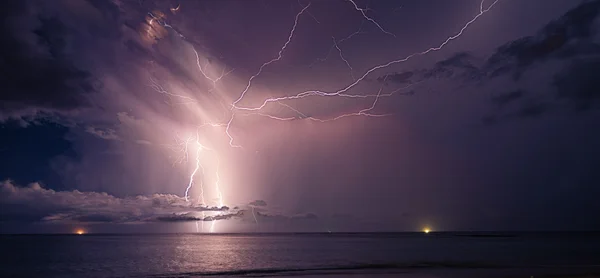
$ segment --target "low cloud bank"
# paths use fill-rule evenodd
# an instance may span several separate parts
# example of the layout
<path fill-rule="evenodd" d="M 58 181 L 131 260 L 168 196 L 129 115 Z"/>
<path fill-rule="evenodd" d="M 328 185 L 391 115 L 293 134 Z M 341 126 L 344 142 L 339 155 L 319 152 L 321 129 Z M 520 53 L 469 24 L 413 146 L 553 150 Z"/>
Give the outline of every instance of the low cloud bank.
<path fill-rule="evenodd" d="M 256 219 L 268 222 L 288 222 L 292 220 L 318 219 L 317 215 L 311 214 L 287 216 L 278 214 L 274 215 L 252 211 L 251 207 L 255 206 L 266 207 L 266 202 L 258 200 L 243 206 L 237 206 L 232 209 L 226 206 L 218 207 L 201 206 L 187 201 L 182 197 L 171 194 L 157 194 L 120 198 L 103 192 L 59 191 L 44 188 L 38 183 L 32 183 L 25 187 L 16 185 L 10 180 L 0 182 L 0 204 L 3 208 L 0 212 L 0 222 L 67 222 L 90 223 L 120 223 L 213 221 L 237 219 L 241 221 L 248 221 Z"/>

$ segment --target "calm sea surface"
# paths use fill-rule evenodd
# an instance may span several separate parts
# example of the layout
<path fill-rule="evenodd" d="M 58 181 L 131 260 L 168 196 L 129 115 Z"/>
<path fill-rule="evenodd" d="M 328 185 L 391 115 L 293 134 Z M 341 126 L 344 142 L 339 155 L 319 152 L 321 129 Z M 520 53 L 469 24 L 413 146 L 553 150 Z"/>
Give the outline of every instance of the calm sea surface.
<path fill-rule="evenodd" d="M 192 234 L 162 235 L 0 235 L 0 277 L 202 277 L 206 276 L 229 277 L 271 277 L 292 276 L 315 277 L 537 277 L 550 274 L 571 277 L 575 275 L 600 273 L 600 233 L 584 233 L 467 234 L 447 233 L 435 234 L 400 233 L 396 234 L 247 234 L 201 235 Z"/>

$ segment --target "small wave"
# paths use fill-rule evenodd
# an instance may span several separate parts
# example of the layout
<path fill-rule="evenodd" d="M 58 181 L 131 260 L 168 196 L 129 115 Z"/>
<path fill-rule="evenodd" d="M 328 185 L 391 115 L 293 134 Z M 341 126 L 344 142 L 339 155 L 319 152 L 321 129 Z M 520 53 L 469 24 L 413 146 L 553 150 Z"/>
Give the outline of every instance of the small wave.
<path fill-rule="evenodd" d="M 322 274 L 338 271 L 393 271 L 395 272 L 408 271 L 412 269 L 430 269 L 439 268 L 470 269 L 497 268 L 504 267 L 499 265 L 493 265 L 475 262 L 416 262 L 408 264 L 364 264 L 344 265 L 317 267 L 293 268 L 270 268 L 248 269 L 208 272 L 192 272 L 165 274 L 160 274 L 149 276 L 159 278 L 172 278 L 226 276 L 249 276 L 256 277 L 277 275 L 278 276 L 293 276 L 311 274 Z"/>

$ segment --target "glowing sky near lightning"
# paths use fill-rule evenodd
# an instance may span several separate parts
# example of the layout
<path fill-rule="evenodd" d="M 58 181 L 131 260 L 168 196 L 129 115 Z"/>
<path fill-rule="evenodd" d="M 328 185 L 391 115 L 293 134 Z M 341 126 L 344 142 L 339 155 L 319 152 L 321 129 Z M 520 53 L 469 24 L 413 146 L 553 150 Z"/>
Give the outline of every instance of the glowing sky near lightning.
<path fill-rule="evenodd" d="M 425 224 L 443 228 L 476 228 L 527 225 L 562 194 L 559 182 L 530 209 L 528 200 L 540 191 L 539 187 L 524 189 L 521 184 L 595 180 L 589 169 L 593 162 L 580 162 L 580 168 L 568 168 L 561 179 L 549 177 L 547 169 L 560 168 L 564 160 L 546 158 L 544 150 L 568 146 L 569 161 L 579 161 L 577 154 L 596 151 L 596 147 L 576 141 L 597 136 L 587 133 L 597 116 L 588 113 L 580 124 L 572 124 L 570 116 L 538 118 L 536 123 L 523 120 L 567 107 L 568 100 L 550 106 L 543 93 L 521 93 L 557 90 L 561 70 L 578 57 L 554 61 L 535 56 L 531 65 L 517 59 L 532 53 L 500 47 L 525 36 L 533 36 L 549 52 L 566 46 L 546 38 L 542 28 L 578 4 L 565 1 L 462 0 L 458 1 L 296 1 L 138 1 L 115 0 L 103 2 L 65 1 L 54 5 L 38 1 L 24 3 L 12 22 L 15 37 L 41 57 L 70 62 L 60 73 L 69 74 L 72 67 L 84 71 L 65 77 L 67 90 L 78 84 L 77 93 L 50 101 L 32 93 L 29 99 L 9 98 L 11 105 L 0 114 L 0 121 L 30 123 L 43 118 L 66 129 L 61 139 L 69 142 L 69 151 L 58 151 L 43 164 L 53 175 L 36 174 L 34 180 L 21 178 L 19 171 L 1 173 L 20 184 L 40 181 L 47 189 L 110 193 L 118 198 L 154 194 L 174 194 L 189 206 L 228 207 L 230 211 L 202 211 L 202 217 L 225 217 L 229 212 L 246 211 L 247 215 L 206 223 L 169 223 L 172 230 L 201 231 L 356 230 L 421 229 Z M 506 219 L 525 210 L 522 220 L 489 223 L 487 218 Z M 561 135 L 537 145 L 557 126 L 564 129 Z M 42 13 L 49 20 L 28 20 Z M 513 111 L 506 107 L 516 102 L 520 105 Z M 594 42 L 595 36 L 576 39 Z M 537 165 L 526 172 L 523 165 Z M 581 194 L 580 204 L 589 201 Z M 574 207 L 573 214 L 586 209 Z M 536 225 L 551 225 L 541 220 Z"/>
<path fill-rule="evenodd" d="M 271 64 L 281 61 L 284 53 L 294 38 L 301 16 L 307 14 L 311 4 L 304 5 L 296 15 L 288 36 L 275 57 L 263 63 L 254 75 L 250 76 L 246 85 L 236 100 L 231 103 L 230 117 L 226 124 L 210 118 L 204 120 L 200 126 L 196 127 L 195 152 L 195 159 L 191 163 L 192 169 L 184 195 L 186 201 L 190 202 L 190 191 L 195 184 L 200 191 L 198 201 L 207 206 L 203 180 L 206 179 L 201 152 L 205 147 L 200 141 L 200 135 L 203 127 L 219 127 L 225 124 L 225 133 L 229 138 L 229 145 L 233 148 L 242 148 L 242 146 L 234 143 L 234 138 L 231 132 L 236 113 L 241 110 L 255 112 L 245 115 L 266 117 L 272 120 L 286 121 L 297 119 L 306 119 L 321 122 L 335 121 L 349 116 L 382 117 L 390 115 L 385 113 L 375 114 L 369 112 L 374 109 L 382 94 L 386 78 L 376 94 L 348 94 L 348 92 L 366 79 L 368 75 L 378 70 L 385 69 L 393 65 L 409 61 L 411 58 L 425 55 L 431 52 L 442 50 L 447 44 L 461 36 L 470 25 L 474 23 L 497 4 L 499 0 L 494 0 L 486 6 L 484 0 L 480 4 L 480 10 L 472 19 L 468 21 L 454 34 L 442 40 L 440 44 L 409 55 L 401 59 L 396 59 L 371 67 L 360 78 L 354 78 L 353 69 L 350 65 L 349 61 L 345 59 L 340 48 L 335 39 L 333 43 L 341 58 L 349 68 L 352 75 L 352 83 L 333 92 L 329 92 L 318 90 L 311 90 L 298 93 L 294 95 L 269 98 L 265 99 L 261 105 L 256 107 L 245 107 L 238 105 L 251 89 L 254 79 L 260 78 L 260 74 Z M 354 112 L 343 112 L 339 115 L 328 119 L 309 116 L 285 103 L 289 100 L 296 100 L 311 96 L 322 97 L 341 97 L 354 98 L 358 96 L 365 98 L 373 98 L 372 105 Z M 149 13 L 145 26 L 141 31 L 141 35 L 153 44 L 162 39 L 166 29 L 171 30 L 189 44 L 196 58 L 196 65 L 201 75 L 213 85 L 207 90 L 219 92 L 218 84 L 226 76 L 224 65 L 219 76 L 213 78 L 208 70 L 216 71 L 213 67 L 209 68 L 208 60 L 203 66 L 200 56 L 194 45 L 188 40 L 186 36 L 167 23 L 167 18 L 159 11 Z M 178 93 L 170 93 L 157 83 L 154 79 L 150 78 L 153 84 L 153 89 L 159 93 L 164 94 L 172 99 L 185 100 L 188 102 L 176 104 L 196 104 L 192 97 Z M 211 161 L 207 163 L 217 164 L 215 172 L 214 189 L 218 207 L 224 206 L 224 196 L 220 188 L 219 159 Z M 272 112 L 262 112 L 269 103 L 280 104 L 296 113 L 296 117 L 281 117 Z M 396 37 L 395 35 L 387 31 L 376 21 L 367 15 L 367 10 L 359 7 L 354 1 L 350 0 L 350 2 L 356 10 L 360 12 L 363 18 L 376 26 L 381 32 Z M 186 157 L 186 163 L 190 152 L 189 143 L 193 140 L 189 137 L 183 143 L 182 155 Z M 216 222 L 212 221 L 210 231 L 214 232 Z M 252 207 L 253 220 L 258 224 Z M 385 96 L 392 96 L 395 91 Z M 201 173 L 197 172 L 202 169 Z M 349 37 L 356 33 L 352 33 Z"/>

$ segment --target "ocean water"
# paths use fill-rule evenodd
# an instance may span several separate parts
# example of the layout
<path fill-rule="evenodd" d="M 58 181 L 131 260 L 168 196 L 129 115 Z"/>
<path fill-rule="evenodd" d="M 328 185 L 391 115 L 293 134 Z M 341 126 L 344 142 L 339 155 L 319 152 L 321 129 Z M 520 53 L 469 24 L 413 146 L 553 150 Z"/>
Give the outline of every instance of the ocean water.
<path fill-rule="evenodd" d="M 305 277 L 533 277 L 542 277 L 546 275 L 557 275 L 561 277 L 572 277 L 585 274 L 592 275 L 600 273 L 600 233 L 515 233 L 511 234 L 419 233 L 395 233 L 391 234 L 209 234 L 111 235 L 0 235 L 0 277 L 282 277 L 296 276 Z"/>

